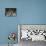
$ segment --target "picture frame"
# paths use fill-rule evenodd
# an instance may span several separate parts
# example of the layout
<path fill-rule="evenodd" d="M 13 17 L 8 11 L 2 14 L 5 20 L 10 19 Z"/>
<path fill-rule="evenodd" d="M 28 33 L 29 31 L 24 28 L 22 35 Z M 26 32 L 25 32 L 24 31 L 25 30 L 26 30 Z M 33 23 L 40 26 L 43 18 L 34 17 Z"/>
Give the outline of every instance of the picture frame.
<path fill-rule="evenodd" d="M 46 24 L 20 24 L 18 25 L 18 33 L 19 35 L 18 36 L 19 37 L 19 43 L 21 40 L 25 39 L 25 37 L 22 36 L 22 32 L 20 31 L 25 30 L 25 31 L 28 30 L 28 35 L 29 33 L 34 32 L 31 34 L 31 36 L 34 36 L 32 38 L 28 38 L 27 36 L 26 40 L 31 39 L 32 41 L 46 41 Z M 21 39 L 21 37 L 24 37 Z M 35 37 L 36 35 L 37 37 Z M 31 31 L 31 32 L 30 32 Z M 38 36 L 39 36 L 39 37 Z M 28 38 L 28 39 L 27 38 Z M 36 38 L 36 39 L 35 38 Z M 37 39 L 37 40 L 36 40 Z"/>
<path fill-rule="evenodd" d="M 15 17 L 16 15 L 16 11 L 17 13 L 16 8 L 5 8 L 5 16 L 11 17 Z"/>

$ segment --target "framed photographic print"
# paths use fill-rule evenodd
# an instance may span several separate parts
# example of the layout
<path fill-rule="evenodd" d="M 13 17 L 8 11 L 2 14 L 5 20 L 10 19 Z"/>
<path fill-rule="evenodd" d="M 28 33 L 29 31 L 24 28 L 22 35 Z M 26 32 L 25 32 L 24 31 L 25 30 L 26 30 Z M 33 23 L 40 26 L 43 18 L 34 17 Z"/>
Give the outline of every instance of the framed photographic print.
<path fill-rule="evenodd" d="M 12 17 L 15 16 L 16 16 L 16 8 L 5 8 L 5 16 L 11 17 L 12 15 Z"/>
<path fill-rule="evenodd" d="M 19 25 L 18 26 L 18 34 L 20 31 L 20 36 L 19 34 L 20 38 L 19 36 L 20 42 L 21 40 L 25 40 L 38 41 L 46 41 L 46 25 L 44 24 L 39 25 L 41 24 L 34 24 L 36 25 L 32 24 L 21 24 Z"/>
<path fill-rule="evenodd" d="M 43 45 L 44 41 L 46 44 L 46 24 L 18 24 L 18 41 L 20 44 L 20 46 L 27 46 L 36 45 L 39 44 L 37 45 Z M 35 44 L 34 45 L 34 43 L 35 43 Z M 40 44 L 40 43 L 41 43 L 42 44 Z"/>

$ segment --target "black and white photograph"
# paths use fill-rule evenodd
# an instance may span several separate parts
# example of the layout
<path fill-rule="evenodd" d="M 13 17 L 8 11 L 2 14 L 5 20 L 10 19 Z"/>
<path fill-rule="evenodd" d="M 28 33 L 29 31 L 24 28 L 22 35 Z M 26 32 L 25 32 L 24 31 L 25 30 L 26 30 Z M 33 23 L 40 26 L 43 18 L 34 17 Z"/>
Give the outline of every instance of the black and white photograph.
<path fill-rule="evenodd" d="M 16 16 L 16 8 L 5 8 L 5 16 Z"/>
<path fill-rule="evenodd" d="M 25 24 L 20 24 L 18 27 L 18 31 L 19 31 L 21 32 L 17 32 L 21 34 L 17 36 L 21 36 L 19 38 L 20 46 L 27 46 L 31 46 L 32 43 L 33 45 L 34 46 L 35 43 L 37 46 L 38 42 L 40 46 L 40 42 L 42 44 L 44 42 L 46 42 L 46 25 L 37 25 Z M 27 45 L 27 44 L 28 44 L 29 45 Z"/>

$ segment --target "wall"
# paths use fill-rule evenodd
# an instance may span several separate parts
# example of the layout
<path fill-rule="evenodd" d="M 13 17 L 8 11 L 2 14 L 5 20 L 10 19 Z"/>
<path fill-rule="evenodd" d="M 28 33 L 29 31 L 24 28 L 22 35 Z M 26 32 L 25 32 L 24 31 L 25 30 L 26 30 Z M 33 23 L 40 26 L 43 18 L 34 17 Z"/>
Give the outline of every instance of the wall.
<path fill-rule="evenodd" d="M 46 24 L 46 0 L 1 0 L 0 3 L 0 8 L 8 8 L 6 7 L 10 8 L 8 7 L 13 7 L 17 8 L 17 16 L 15 17 L 7 17 L 3 14 L 2 13 L 1 11 L 0 14 L 0 44 L 3 43 L 1 44 L 5 43 L 3 44 L 8 43 L 8 41 L 7 37 L 10 31 L 11 32 L 17 32 L 18 31 L 17 28 L 17 24 Z"/>

